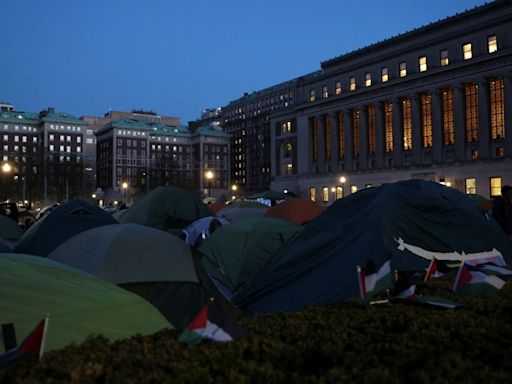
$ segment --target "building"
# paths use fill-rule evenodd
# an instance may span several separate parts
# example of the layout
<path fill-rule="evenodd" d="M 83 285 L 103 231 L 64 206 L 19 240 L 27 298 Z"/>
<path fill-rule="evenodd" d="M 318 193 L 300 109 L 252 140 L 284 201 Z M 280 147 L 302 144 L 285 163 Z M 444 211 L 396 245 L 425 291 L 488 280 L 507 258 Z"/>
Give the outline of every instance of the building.
<path fill-rule="evenodd" d="M 222 108 L 207 108 L 202 111 L 200 119 L 193 121 L 189 121 L 188 125 L 191 132 L 195 132 L 199 128 L 205 127 L 206 126 L 210 126 L 216 129 L 221 129 L 222 117 Z"/>
<path fill-rule="evenodd" d="M 487 197 L 499 195 L 501 186 L 512 183 L 512 72 L 512 2 L 499 0 L 321 63 L 321 70 L 277 86 L 239 99 L 223 108 L 226 131 L 233 131 L 232 148 L 236 173 L 240 154 L 245 162 L 245 179 L 238 174 L 237 182 L 255 187 L 253 163 L 260 165 L 261 187 L 269 183 L 274 191 L 287 189 L 299 195 L 327 204 L 336 199 L 364 188 L 401 180 L 419 178 L 445 183 L 466 193 L 476 193 Z M 267 158 L 252 150 L 252 145 L 261 134 L 264 146 L 270 145 L 270 174 L 258 160 Z"/>

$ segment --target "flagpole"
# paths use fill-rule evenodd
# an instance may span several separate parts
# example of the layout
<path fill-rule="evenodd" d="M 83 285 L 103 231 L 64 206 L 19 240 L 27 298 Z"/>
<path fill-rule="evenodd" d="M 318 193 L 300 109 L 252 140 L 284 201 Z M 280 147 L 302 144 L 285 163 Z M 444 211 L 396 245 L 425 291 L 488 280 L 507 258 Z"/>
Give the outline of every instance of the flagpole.
<path fill-rule="evenodd" d="M 361 271 L 361 267 L 358 265 L 357 264 L 356 268 L 358 279 L 360 294 L 361 301 L 365 299 L 365 294 L 363 284 Z"/>
<path fill-rule="evenodd" d="M 461 263 L 455 279 L 454 284 L 452 288 L 452 291 L 455 292 L 457 287 L 457 284 L 460 278 L 461 273 L 464 266 L 464 258 L 461 258 Z"/>
<path fill-rule="evenodd" d="M 427 270 L 425 275 L 424 282 L 426 282 L 429 278 L 431 270 L 432 269 L 435 258 L 433 256 L 432 259 Z"/>
<path fill-rule="evenodd" d="M 49 314 L 46 314 L 44 321 L 44 324 L 42 338 L 40 346 L 39 355 L 39 359 L 41 359 L 44 353 L 45 341 L 49 320 Z"/>

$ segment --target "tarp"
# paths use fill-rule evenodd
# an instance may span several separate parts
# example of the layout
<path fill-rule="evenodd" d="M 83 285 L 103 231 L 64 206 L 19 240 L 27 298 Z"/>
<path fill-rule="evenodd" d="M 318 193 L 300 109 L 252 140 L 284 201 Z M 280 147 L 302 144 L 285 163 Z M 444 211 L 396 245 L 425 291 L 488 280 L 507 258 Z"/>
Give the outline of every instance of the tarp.
<path fill-rule="evenodd" d="M 18 241 L 23 235 L 23 231 L 16 221 L 10 218 L 0 214 L 0 238 L 5 240 Z"/>
<path fill-rule="evenodd" d="M 219 299 L 220 295 L 210 282 L 200 278 L 202 265 L 195 262 L 189 246 L 184 241 L 173 235 L 157 229 L 136 224 L 115 224 L 92 229 L 73 237 L 54 250 L 48 257 L 52 259 L 77 268 L 136 293 L 151 303 L 175 326 L 180 329 L 186 325 L 208 301 L 212 297 Z"/>
<path fill-rule="evenodd" d="M 194 195 L 187 191 L 176 187 L 157 187 L 139 199 L 135 203 L 128 211 L 118 218 L 120 223 L 132 223 L 144 225 L 163 230 L 170 231 L 183 228 L 199 218 L 209 216 L 214 216 L 214 213 Z"/>
<path fill-rule="evenodd" d="M 196 245 L 198 239 L 204 237 L 205 238 L 210 235 L 210 227 L 213 220 L 216 220 L 220 226 L 225 225 L 229 222 L 225 219 L 220 217 L 208 216 L 210 217 L 206 217 L 198 219 L 188 226 L 183 229 L 185 236 L 185 241 L 188 245 L 192 246 Z"/>
<path fill-rule="evenodd" d="M 107 282 L 95 278 L 72 268 L 44 258 L 20 254 L 0 254 L 0 323 L 14 323 L 18 342 L 22 341 L 48 313 L 50 319 L 45 346 L 45 351 L 61 348 L 71 343 L 81 343 L 92 335 L 102 335 L 111 340 L 125 338 L 138 334 L 149 335 L 165 328 L 172 328 L 168 321 L 150 304 L 138 296 Z M 3 342 L 0 342 L 0 353 L 4 352 Z"/>
<path fill-rule="evenodd" d="M 317 203 L 310 200 L 302 199 L 288 199 L 270 208 L 265 214 L 266 217 L 270 217 L 283 219 L 299 225 L 302 225 L 312 220 L 324 211 L 323 207 Z"/>
<path fill-rule="evenodd" d="M 214 233 L 203 242 L 199 249 L 204 255 L 201 261 L 209 275 L 219 281 L 232 292 L 236 292 L 244 287 L 285 244 L 300 228 L 298 225 L 279 219 L 260 217 L 251 217 L 234 221 L 217 229 Z"/>
<path fill-rule="evenodd" d="M 268 312 L 297 310 L 311 304 L 329 303 L 351 298 L 358 293 L 357 265 L 364 266 L 371 259 L 378 269 L 387 260 L 391 260 L 391 268 L 395 270 L 419 270 L 427 268 L 432 258 L 451 260 L 469 259 L 489 254 L 501 254 L 507 262 L 512 261 L 512 243 L 503 233 L 495 222 L 467 197 L 460 192 L 433 182 L 410 180 L 364 190 L 335 202 L 314 220 L 304 226 L 303 230 L 277 255 L 266 266 L 247 288 L 234 299 L 234 303 L 251 314 Z"/>
<path fill-rule="evenodd" d="M 77 234 L 95 227 L 111 224 L 116 224 L 117 222 L 111 215 L 100 208 L 83 200 L 72 200 L 52 209 L 52 211 L 34 224 L 25 232 L 14 248 L 14 252 L 19 253 L 23 253 L 45 257 L 53 250 L 63 242 Z"/>

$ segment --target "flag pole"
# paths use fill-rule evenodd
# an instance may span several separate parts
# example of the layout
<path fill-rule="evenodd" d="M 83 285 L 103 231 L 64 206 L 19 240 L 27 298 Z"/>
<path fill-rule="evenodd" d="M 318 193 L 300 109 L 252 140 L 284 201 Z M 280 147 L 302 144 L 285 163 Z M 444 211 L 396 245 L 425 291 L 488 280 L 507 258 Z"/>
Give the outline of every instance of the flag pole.
<path fill-rule="evenodd" d="M 464 259 L 462 256 L 461 261 L 461 263 L 455 279 L 454 284 L 452 288 L 452 291 L 455 292 L 457 288 L 457 285 L 460 278 L 460 276 L 464 267 Z"/>
<path fill-rule="evenodd" d="M 432 267 L 433 267 L 433 264 L 435 259 L 433 256 L 432 259 L 430 263 L 428 268 L 427 269 L 424 279 L 424 283 L 425 282 L 429 279 Z"/>
<path fill-rule="evenodd" d="M 49 314 L 46 314 L 44 321 L 43 331 L 42 338 L 39 351 L 39 359 L 41 359 L 44 353 L 45 341 L 47 331 L 49 320 Z"/>
<path fill-rule="evenodd" d="M 360 294 L 361 301 L 365 299 L 365 294 L 364 290 L 362 273 L 361 268 L 358 264 L 356 267 L 356 268 L 358 279 Z"/>

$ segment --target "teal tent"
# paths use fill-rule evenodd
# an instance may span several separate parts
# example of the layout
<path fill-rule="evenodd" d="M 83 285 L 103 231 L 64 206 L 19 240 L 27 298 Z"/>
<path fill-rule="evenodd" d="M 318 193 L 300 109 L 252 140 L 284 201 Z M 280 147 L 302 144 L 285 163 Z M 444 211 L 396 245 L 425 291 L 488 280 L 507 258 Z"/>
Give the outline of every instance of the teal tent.
<path fill-rule="evenodd" d="M 258 217 L 263 216 L 267 212 L 270 207 L 267 205 L 254 201 L 238 201 L 228 205 L 217 212 L 217 216 L 227 219 L 229 221 L 250 217 Z"/>
<path fill-rule="evenodd" d="M 111 224 L 116 224 L 117 222 L 111 215 L 100 208 L 83 200 L 76 199 L 67 202 L 52 209 L 51 212 L 40 219 L 27 230 L 14 248 L 14 252 L 35 255 L 45 257 L 54 249 L 63 242 L 75 235 L 91 228 Z"/>
<path fill-rule="evenodd" d="M 224 286 L 231 292 L 239 292 L 286 243 L 301 227 L 297 225 L 280 219 L 261 217 L 250 217 L 234 221 L 217 229 L 214 233 L 203 242 L 199 249 L 204 256 L 201 261 L 209 275 Z"/>
<path fill-rule="evenodd" d="M 120 223 L 135 223 L 175 233 L 180 232 L 185 227 L 201 217 L 214 216 L 214 213 L 194 195 L 187 191 L 176 187 L 157 187 L 139 199 L 135 203 L 127 212 L 122 214 L 118 219 Z"/>
<path fill-rule="evenodd" d="M 0 238 L 9 241 L 18 241 L 23 235 L 23 231 L 16 221 L 4 215 L 0 215 Z"/>
<path fill-rule="evenodd" d="M 149 227 L 136 224 L 116 224 L 96 228 L 80 233 L 59 246 L 47 257 L 51 259 L 79 269 L 138 294 L 154 305 L 176 327 L 183 328 L 199 311 L 211 297 L 220 299 L 220 295 L 203 270 L 199 262 L 195 262 L 190 248 L 184 241 L 169 233 Z"/>
<path fill-rule="evenodd" d="M 378 269 L 385 261 L 390 260 L 392 270 L 413 271 L 422 270 L 428 266 L 432 257 L 447 260 L 461 260 L 501 254 L 507 263 L 512 261 L 512 243 L 488 214 L 462 193 L 434 182 L 410 180 L 368 189 L 338 200 L 312 221 L 273 258 L 244 291 L 239 293 L 232 301 L 250 314 L 267 312 L 296 310 L 312 304 L 328 303 L 349 299 L 358 293 L 357 265 L 364 266 L 371 260 Z"/>
<path fill-rule="evenodd" d="M 20 254 L 8 254 L 0 253 L 0 323 L 13 323 L 19 344 L 45 316 L 49 314 L 49 322 L 45 344 L 45 350 L 58 349 L 72 343 L 81 343 L 92 335 L 102 335 L 112 340 L 125 338 L 138 334 L 149 335 L 165 328 L 172 328 L 168 321 L 148 302 L 136 295 L 107 282 L 98 279 L 75 269 L 44 258 Z M 4 352 L 3 342 L 0 342 L 0 353 Z"/>

